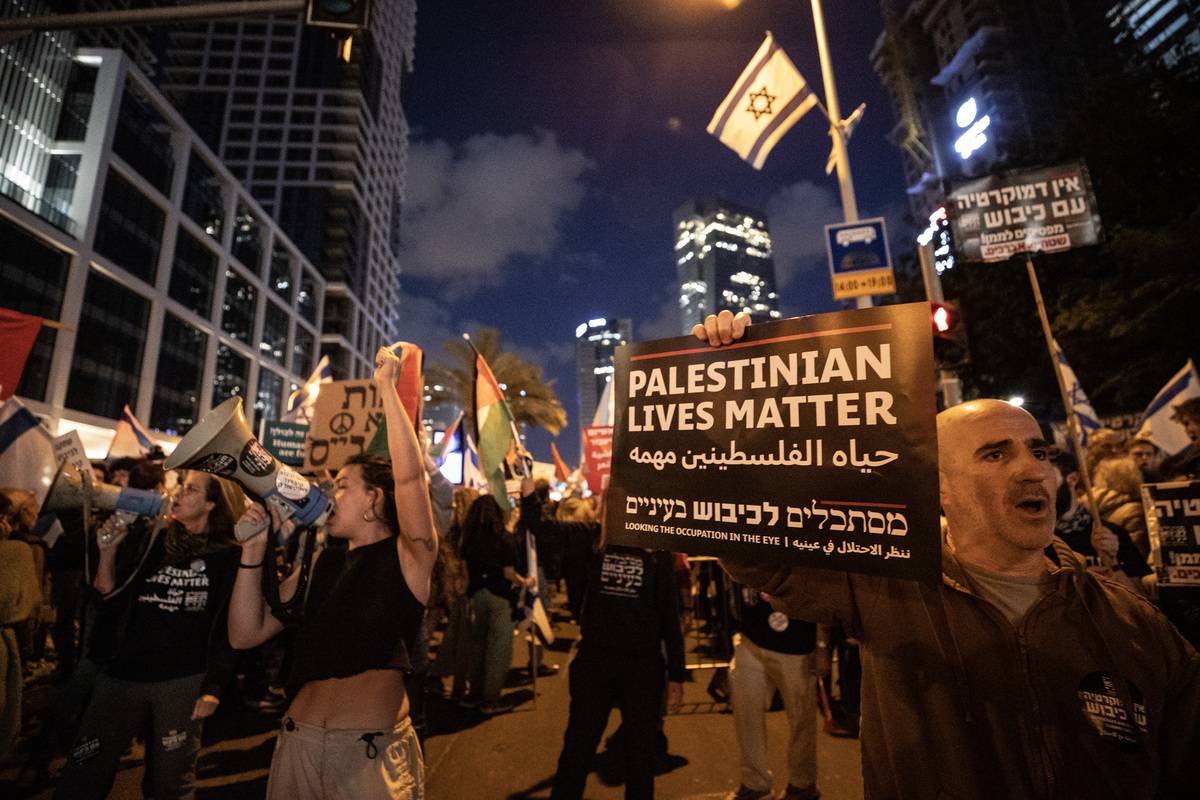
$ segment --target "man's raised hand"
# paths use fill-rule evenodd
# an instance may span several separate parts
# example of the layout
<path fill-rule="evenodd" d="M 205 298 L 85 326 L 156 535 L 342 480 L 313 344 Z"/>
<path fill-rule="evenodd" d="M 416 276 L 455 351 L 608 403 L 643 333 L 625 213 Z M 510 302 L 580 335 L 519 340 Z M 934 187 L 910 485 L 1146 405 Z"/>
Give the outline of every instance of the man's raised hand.
<path fill-rule="evenodd" d="M 715 315 L 708 315 L 703 324 L 698 324 L 693 327 L 692 333 L 696 338 L 713 346 L 729 344 L 742 337 L 745 331 L 752 323 L 749 315 L 746 311 L 738 312 L 735 316 L 730 310 L 723 310 Z"/>

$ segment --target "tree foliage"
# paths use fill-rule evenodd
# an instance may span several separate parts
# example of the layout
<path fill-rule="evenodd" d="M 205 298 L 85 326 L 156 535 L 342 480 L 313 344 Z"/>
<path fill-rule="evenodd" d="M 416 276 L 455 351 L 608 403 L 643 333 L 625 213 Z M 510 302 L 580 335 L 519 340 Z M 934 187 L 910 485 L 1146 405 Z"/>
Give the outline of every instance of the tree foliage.
<path fill-rule="evenodd" d="M 555 436 L 567 424 L 567 415 L 554 389 L 554 379 L 545 379 L 542 367 L 503 350 L 500 332 L 494 328 L 482 328 L 472 338 L 475 347 L 487 362 L 499 383 L 503 385 L 508 402 L 518 425 L 542 427 Z M 428 394 L 433 402 L 456 406 L 465 410 L 465 425 L 473 424 L 474 354 L 471 345 L 461 339 L 451 339 L 443 344 L 445 360 L 427 365 L 425 373 Z"/>
<path fill-rule="evenodd" d="M 1200 282 L 1196 263 L 1200 245 L 1200 161 L 1195 144 L 1196 97 L 1200 97 L 1200 71 L 1194 51 L 1171 64 L 1147 59 L 1131 36 L 1115 44 L 1104 4 L 1071 0 L 1060 6 L 1038 6 L 1044 9 L 1070 10 L 1070 24 L 1060 25 L 1044 53 L 1067 130 L 1065 150 L 1039 153 L 1041 164 L 1080 158 L 1088 165 L 1105 231 L 1105 240 L 1098 246 L 1034 257 L 1053 332 L 1098 412 L 1103 415 L 1140 412 L 1189 357 L 1200 361 Z M 942 277 L 946 297 L 959 299 L 970 340 L 971 362 L 960 371 L 967 397 L 1024 395 L 1040 417 L 1062 418 L 1060 397 L 1022 256 L 1003 264 L 960 264 Z M 925 297 L 919 283 L 909 296 Z"/>

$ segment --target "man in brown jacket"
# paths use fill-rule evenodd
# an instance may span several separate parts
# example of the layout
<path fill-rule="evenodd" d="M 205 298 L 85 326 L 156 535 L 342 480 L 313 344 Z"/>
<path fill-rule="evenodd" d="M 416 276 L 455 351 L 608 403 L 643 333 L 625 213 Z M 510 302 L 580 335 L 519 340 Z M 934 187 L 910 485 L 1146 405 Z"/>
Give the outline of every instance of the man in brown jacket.
<path fill-rule="evenodd" d="M 733 578 L 772 595 L 781 610 L 795 618 L 844 626 L 862 641 L 863 669 L 861 738 L 866 796 L 881 798 L 1138 798 L 1195 796 L 1200 750 L 1200 657 L 1155 607 L 1122 587 L 1088 573 L 1081 560 L 1053 536 L 1055 487 L 1048 446 L 1032 416 L 1002 401 L 980 400 L 954 407 L 938 416 L 940 499 L 948 525 L 942 548 L 942 582 L 935 584 L 777 565 L 724 563 Z M 694 330 L 699 339 L 726 345 L 742 333 L 748 321 L 722 312 Z M 1042 553 L 1053 542 L 1056 561 Z"/>

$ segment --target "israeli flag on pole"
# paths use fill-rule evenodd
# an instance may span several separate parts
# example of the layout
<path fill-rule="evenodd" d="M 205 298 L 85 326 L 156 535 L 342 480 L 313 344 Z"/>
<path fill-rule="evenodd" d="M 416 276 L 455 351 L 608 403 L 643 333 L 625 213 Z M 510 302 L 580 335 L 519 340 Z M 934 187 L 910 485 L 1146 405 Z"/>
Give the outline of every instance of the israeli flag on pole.
<path fill-rule="evenodd" d="M 1055 339 L 1054 342 L 1055 358 L 1070 403 L 1079 421 L 1082 444 L 1086 449 L 1089 434 L 1099 429 L 1102 425 L 1098 415 L 1092 407 L 1078 379 L 1066 359 L 1065 354 Z"/>
<path fill-rule="evenodd" d="M 761 169 L 773 147 L 818 101 L 805 80 L 768 30 L 764 41 L 713 116 L 707 130 L 756 169 Z"/>
<path fill-rule="evenodd" d="M 1190 443 L 1182 425 L 1178 422 L 1171 419 L 1175 406 L 1189 399 L 1200 397 L 1200 375 L 1190 358 L 1185 365 L 1158 393 L 1143 413 L 1139 426 L 1137 437 L 1149 440 L 1169 455 L 1174 455 L 1186 448 Z"/>

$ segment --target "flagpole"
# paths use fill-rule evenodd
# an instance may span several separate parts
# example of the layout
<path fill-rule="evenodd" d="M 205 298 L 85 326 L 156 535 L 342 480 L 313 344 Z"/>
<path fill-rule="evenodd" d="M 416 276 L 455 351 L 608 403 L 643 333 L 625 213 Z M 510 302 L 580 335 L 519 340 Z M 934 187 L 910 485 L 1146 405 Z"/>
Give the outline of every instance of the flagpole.
<path fill-rule="evenodd" d="M 1056 353 L 1053 337 L 1038 279 L 1032 258 L 1026 254 L 1026 268 L 1033 292 L 1044 335 L 1063 403 L 1067 416 L 1068 431 L 1078 457 L 1078 469 L 1085 491 L 1088 507 L 1095 520 L 1100 520 L 1099 508 L 1094 493 L 1082 440 L 1080 424 L 1060 367 Z"/>
<path fill-rule="evenodd" d="M 835 157 L 836 171 L 845 222 L 856 222 L 859 216 L 844 134 L 841 125 L 841 116 L 832 64 L 829 55 L 821 4 L 821 0 L 811 0 L 812 9 L 825 95 L 825 105 L 830 123 L 830 134 Z M 857 308 L 873 308 L 871 295 L 856 297 Z"/>

